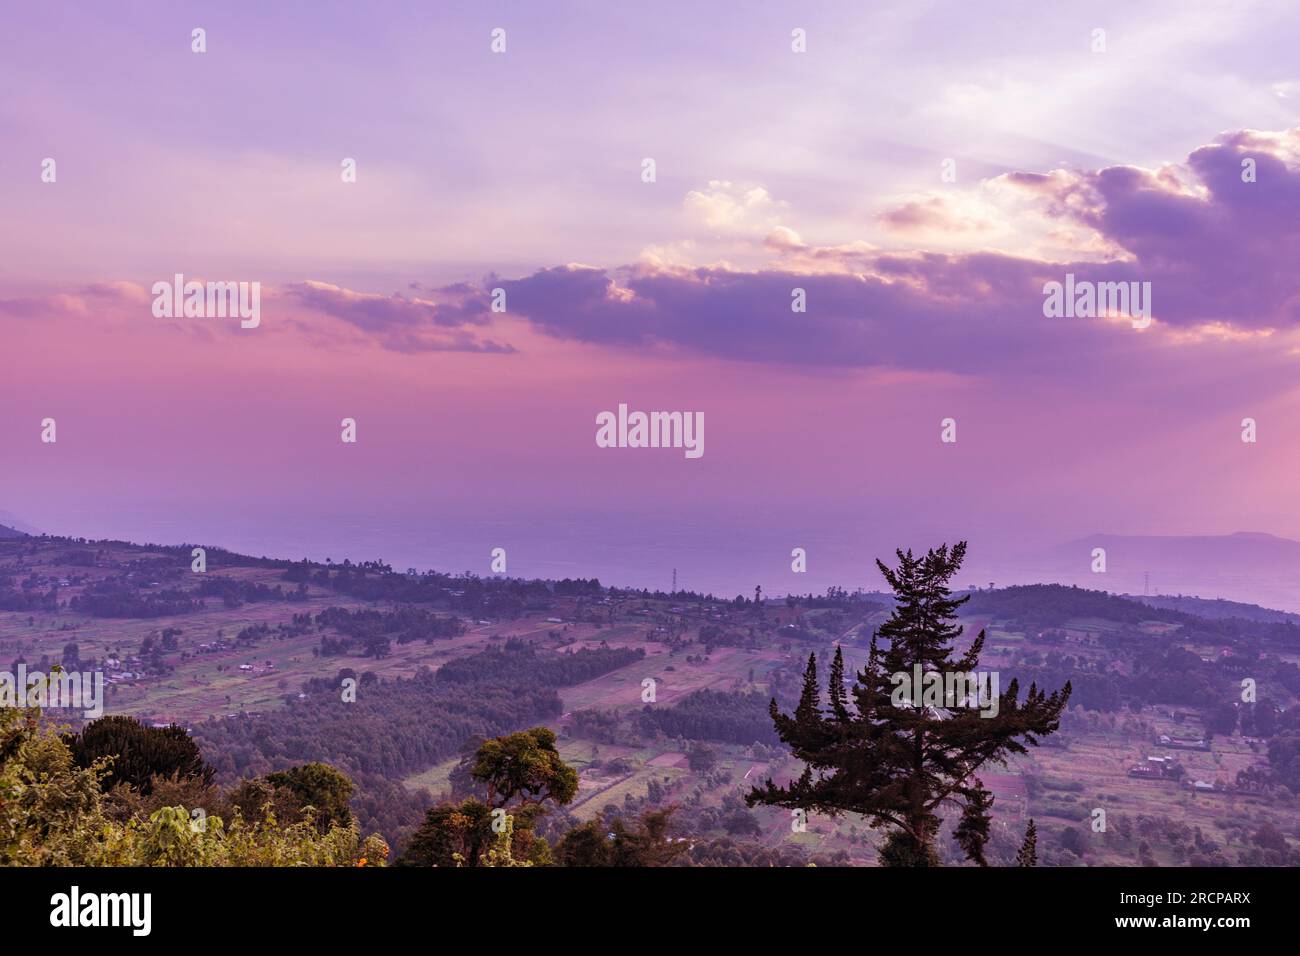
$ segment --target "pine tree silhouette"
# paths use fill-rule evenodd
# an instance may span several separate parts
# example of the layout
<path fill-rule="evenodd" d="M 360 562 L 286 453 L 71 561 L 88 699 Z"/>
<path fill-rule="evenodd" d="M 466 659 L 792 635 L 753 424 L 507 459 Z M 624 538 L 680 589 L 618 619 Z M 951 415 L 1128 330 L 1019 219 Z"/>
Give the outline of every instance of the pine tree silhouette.
<path fill-rule="evenodd" d="M 992 806 L 994 797 L 983 785 L 980 781 L 976 780 L 975 784 L 966 790 L 966 800 L 961 818 L 954 830 L 954 838 L 970 860 L 980 866 L 988 866 L 984 853 L 984 848 L 988 841 Z"/>
<path fill-rule="evenodd" d="M 1028 867 L 1037 865 L 1036 846 L 1036 828 L 1032 817 L 1028 822 L 1025 838 L 1017 855 L 1016 862 L 1018 866 Z"/>
<path fill-rule="evenodd" d="M 969 859 L 982 864 L 993 798 L 975 776 L 986 762 L 1001 763 L 1056 730 L 1070 694 L 1070 684 L 1049 695 L 1032 684 L 1021 703 L 1018 682 L 1013 680 L 986 712 L 949 697 L 937 706 L 899 706 L 894 703 L 895 675 L 913 675 L 914 664 L 926 671 L 971 673 L 976 668 L 986 635 L 982 630 L 964 656 L 954 659 L 952 644 L 964 629 L 955 623 L 958 609 L 970 596 L 954 599 L 947 584 L 965 559 L 966 543 L 932 549 L 921 557 L 899 551 L 897 568 L 876 562 L 897 597 L 892 615 L 873 638 L 868 663 L 856 676 L 851 692 L 852 709 L 843 692 L 843 660 L 838 649 L 832 665 L 827 713 L 823 711 L 818 690 L 815 655 L 810 655 L 800 699 L 792 715 L 781 714 L 774 699 L 769 708 L 779 737 L 806 766 L 800 777 L 779 788 L 769 779 L 746 796 L 747 803 L 823 812 L 833 816 L 847 812 L 863 814 L 872 826 L 893 829 L 881 861 L 889 865 L 931 865 L 939 859 L 933 848 L 943 806 L 963 807 L 957 837 Z M 889 643 L 886 650 L 879 647 L 881 637 Z"/>

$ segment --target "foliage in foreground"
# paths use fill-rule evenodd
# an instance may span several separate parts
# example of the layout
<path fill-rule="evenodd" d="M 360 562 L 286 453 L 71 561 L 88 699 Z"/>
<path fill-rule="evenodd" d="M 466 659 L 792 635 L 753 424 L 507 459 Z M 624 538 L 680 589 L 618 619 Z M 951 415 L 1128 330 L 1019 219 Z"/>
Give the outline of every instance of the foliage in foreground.
<path fill-rule="evenodd" d="M 0 864 L 14 866 L 314 866 L 383 865 L 389 847 L 375 835 L 363 840 L 355 823 L 319 825 L 315 807 L 284 801 L 285 790 L 270 785 L 267 799 L 250 817 L 226 795 L 205 786 L 201 772 L 193 779 L 150 777 L 148 794 L 120 781 L 105 795 L 115 755 L 101 756 L 85 767 L 78 765 L 67 739 L 47 724 L 35 708 L 0 708 Z M 176 793 L 203 795 L 189 806 L 157 804 Z M 275 797 L 292 818 L 276 815 Z M 221 807 L 227 814 L 207 813 L 204 806 Z M 326 776 L 318 769 L 307 774 L 315 781 Z"/>
<path fill-rule="evenodd" d="M 578 792 L 577 773 L 560 758 L 553 730 L 536 727 L 485 741 L 461 762 L 471 785 L 479 788 L 486 798 L 473 797 L 432 807 L 396 865 L 406 866 L 498 867 L 502 866 L 641 867 L 666 866 L 687 848 L 667 836 L 673 807 L 645 813 L 634 827 L 616 819 L 610 823 L 598 819 L 576 826 L 563 835 L 554 850 L 546 840 L 534 832 L 543 815 L 572 801 Z"/>

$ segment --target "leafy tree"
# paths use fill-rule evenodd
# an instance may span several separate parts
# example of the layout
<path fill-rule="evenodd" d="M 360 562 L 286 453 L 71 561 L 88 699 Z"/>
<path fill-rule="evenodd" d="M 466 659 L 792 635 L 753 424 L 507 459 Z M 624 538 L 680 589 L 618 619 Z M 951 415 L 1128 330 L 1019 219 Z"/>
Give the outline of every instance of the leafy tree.
<path fill-rule="evenodd" d="M 1274 737 L 1269 741 L 1268 752 L 1269 765 L 1279 781 L 1293 793 L 1300 793 L 1300 732 L 1288 731 Z"/>
<path fill-rule="evenodd" d="M 611 832 L 601 819 L 597 818 L 573 828 L 565 834 L 555 848 L 555 856 L 560 865 L 568 867 L 606 867 L 612 865 L 613 851 L 611 844 L 613 837 Z"/>
<path fill-rule="evenodd" d="M 964 629 L 955 623 L 958 608 L 970 597 L 952 598 L 948 583 L 965 558 L 966 544 L 961 541 L 950 549 L 946 544 L 919 557 L 899 551 L 897 568 L 876 562 L 897 600 L 891 616 L 873 637 L 868 664 L 857 674 L 851 693 L 853 708 L 831 687 L 829 711 L 823 711 L 818 690 L 815 654 L 809 657 L 801 697 L 792 715 L 781 714 L 774 698 L 769 708 L 779 736 L 806 765 L 802 776 L 779 788 L 770 779 L 746 795 L 746 802 L 837 814 L 849 812 L 865 815 L 873 827 L 890 826 L 903 833 L 891 850 L 891 859 L 921 865 L 932 859 L 941 806 L 962 804 L 968 853 L 982 853 L 984 823 L 992 799 L 977 784 L 976 772 L 987 762 L 1001 763 L 1056 730 L 1070 694 L 1070 684 L 1049 696 L 1032 683 L 1022 703 L 1017 680 L 998 696 L 996 712 L 976 709 L 950 697 L 928 706 L 896 705 L 893 698 L 901 676 L 912 677 L 915 666 L 926 672 L 972 674 L 986 638 L 982 631 L 965 654 L 955 658 L 952 644 Z M 888 649 L 880 650 L 879 637 L 888 641 Z"/>
<path fill-rule="evenodd" d="M 743 808 L 737 808 L 722 817 L 721 822 L 723 827 L 730 836 L 762 836 L 762 826 L 752 812 Z"/>
<path fill-rule="evenodd" d="M 412 836 L 405 850 L 395 863 L 399 866 L 456 866 L 458 859 L 466 861 L 471 866 L 475 865 L 495 837 L 491 830 L 492 808 L 479 800 L 470 798 L 458 804 L 443 804 L 427 809 L 424 821 Z"/>
<path fill-rule="evenodd" d="M 619 818 L 607 824 L 599 818 L 580 825 L 568 831 L 555 848 L 556 862 L 565 867 L 660 867 L 668 865 L 688 848 L 685 843 L 673 841 L 667 836 L 675 806 L 644 812 L 634 827 L 629 827 Z"/>
<path fill-rule="evenodd" d="M 1150 843 L 1146 840 L 1142 840 L 1139 844 L 1138 851 L 1138 856 L 1139 864 L 1144 867 L 1156 867 L 1158 864 L 1154 857 Z"/>
<path fill-rule="evenodd" d="M 523 806 L 510 815 L 476 798 L 469 798 L 457 803 L 444 803 L 427 809 L 424 821 L 412 836 L 395 865 L 406 867 L 415 867 L 504 865 L 500 863 L 486 863 L 492 851 L 502 852 L 501 832 L 508 823 L 510 831 L 510 855 L 513 860 L 527 860 L 533 865 L 548 865 L 552 862 L 549 844 L 533 831 L 544 811 L 539 805 Z"/>
<path fill-rule="evenodd" d="M 1236 732 L 1239 716 L 1237 708 L 1231 701 L 1222 701 L 1210 707 L 1205 716 L 1205 727 L 1211 734 L 1229 736 Z"/>
<path fill-rule="evenodd" d="M 232 816 L 237 813 L 247 819 L 256 819 L 269 813 L 282 820 L 298 821 L 303 819 L 302 802 L 298 795 L 286 788 L 273 786 L 264 776 L 238 781 L 226 792 L 224 802 L 217 805 L 225 816 Z M 171 796 L 170 789 L 160 783 L 155 786 L 154 798 Z M 183 799 L 169 802 L 185 803 Z"/>
<path fill-rule="evenodd" d="M 300 809 L 313 808 L 316 812 L 313 820 L 319 828 L 326 829 L 334 825 L 348 826 L 352 821 L 349 802 L 353 789 L 353 783 L 346 775 L 328 764 L 310 763 L 266 775 L 265 779 L 271 786 L 287 790 L 296 797 Z"/>
<path fill-rule="evenodd" d="M 707 773 L 716 765 L 717 757 L 716 753 L 713 749 L 702 743 L 696 742 L 690 748 L 688 752 L 688 765 L 691 770 L 698 773 Z"/>
<path fill-rule="evenodd" d="M 577 792 L 577 773 L 559 757 L 554 732 L 544 726 L 481 741 L 471 756 L 463 756 L 460 765 L 462 772 L 468 769 L 468 777 L 486 786 L 486 801 L 472 796 L 457 803 L 446 803 L 427 809 L 424 819 L 396 864 L 402 866 L 548 865 L 551 861 L 549 844 L 533 833 L 536 822 L 546 811 L 547 802 L 558 807 L 571 801 Z M 503 825 L 508 824 L 510 835 L 508 849 L 502 842 Z M 511 803 L 513 812 L 507 815 L 503 809 Z"/>
<path fill-rule="evenodd" d="M 1267 850 L 1273 850 L 1285 854 L 1289 848 L 1285 835 L 1270 822 L 1265 821 L 1250 839 L 1252 843 Z"/>
<path fill-rule="evenodd" d="M 576 771 L 563 762 L 556 747 L 556 735 L 547 727 L 535 727 L 527 730 L 487 740 L 478 749 L 471 776 L 487 785 L 487 803 L 493 807 L 503 807 L 515 801 L 517 806 L 541 805 L 548 800 L 559 806 L 570 802 L 577 793 L 578 780 Z"/>

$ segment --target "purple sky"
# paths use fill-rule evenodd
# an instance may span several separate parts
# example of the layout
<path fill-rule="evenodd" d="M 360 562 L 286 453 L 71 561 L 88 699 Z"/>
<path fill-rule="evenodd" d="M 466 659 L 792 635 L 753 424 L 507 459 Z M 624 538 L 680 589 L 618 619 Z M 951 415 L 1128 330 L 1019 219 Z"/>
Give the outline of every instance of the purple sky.
<path fill-rule="evenodd" d="M 0 62 L 9 95 L 0 101 L 0 334 L 6 369 L 0 380 L 0 509 L 50 532 L 219 543 L 266 553 L 365 557 L 486 572 L 489 548 L 507 547 L 511 574 L 596 574 L 618 583 L 665 584 L 674 565 L 692 587 L 780 591 L 879 584 L 867 568 L 883 549 L 969 536 L 975 572 L 1008 572 L 1012 555 L 1086 534 L 1272 533 L 1300 538 L 1295 496 L 1300 300 L 1300 15 L 1283 3 L 1101 5 L 906 3 L 668 4 L 626 9 L 596 4 L 28 4 L 7 13 Z M 705 413 L 707 453 L 595 447 L 595 414 L 621 404 Z M 151 285 L 180 271 L 189 279 L 261 282 L 262 324 L 153 317 Z M 1043 286 L 1070 273 L 1080 280 L 1150 282 L 1154 321 L 1043 317 Z M 809 548 L 809 574 L 789 573 L 789 550 Z M 358 444 L 339 442 L 341 418 L 358 420 Z M 940 443 L 940 420 L 957 419 L 958 442 Z M 39 441 L 44 417 L 58 420 L 58 443 Z M 193 28 L 206 29 L 207 53 L 190 52 Z M 1244 417 L 1257 420 L 1258 442 L 1240 441 Z M 491 312 L 491 289 L 505 289 L 507 312 Z M 792 289 L 806 291 L 807 312 L 790 311 Z M 506 52 L 489 50 L 495 27 L 506 29 Z M 806 30 L 807 53 L 791 51 L 793 29 Z M 341 181 L 343 159 L 356 159 L 356 183 Z M 41 182 L 44 159 L 56 160 L 56 182 Z"/>

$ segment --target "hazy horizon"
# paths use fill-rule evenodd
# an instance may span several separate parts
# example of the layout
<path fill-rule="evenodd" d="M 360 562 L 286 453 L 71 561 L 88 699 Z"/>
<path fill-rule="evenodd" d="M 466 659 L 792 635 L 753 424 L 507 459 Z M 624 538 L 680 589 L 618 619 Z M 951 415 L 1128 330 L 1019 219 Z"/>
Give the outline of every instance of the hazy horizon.
<path fill-rule="evenodd" d="M 580 575 L 646 586 L 672 581 L 715 591 L 875 586 L 874 557 L 968 537 L 972 580 L 1029 579 L 1038 553 L 1090 534 L 1225 534 L 1251 529 L 1300 540 L 1293 477 L 1300 463 L 1296 250 L 1300 232 L 1300 95 L 1285 4 L 1098 6 L 1039 17 L 1034 6 L 901 2 L 792 12 L 777 4 L 746 5 L 746 18 L 683 3 L 623 12 L 580 5 L 449 7 L 433 23 L 418 4 L 393 4 L 382 19 L 340 3 L 314 6 L 311 16 L 177 3 L 160 12 L 79 7 L 13 12 L 6 51 L 9 73 L 35 94 L 1 105 L 0 201 L 21 226 L 0 236 L 0 325 L 11 360 L 0 383 L 0 504 L 40 527 L 75 535 L 204 539 L 242 550 L 356 557 L 487 571 L 489 548 L 507 548 L 511 574 Z M 599 448 L 597 416 L 620 407 L 698 415 L 706 425 L 699 458 L 675 448 Z M 260 284 L 258 321 L 160 315 L 156 286 L 195 281 Z M 1046 317 L 1045 286 L 1079 282 L 1149 284 L 1148 318 Z M 1161 590 L 1185 587 L 1300 608 L 1290 583 L 1165 575 Z M 809 548 L 808 574 L 789 580 L 793 547 Z M 1114 567 L 1111 590 L 1134 590 L 1131 573 Z M 344 419 L 356 422 L 356 443 L 339 441 Z M 57 420 L 57 444 L 42 441 L 45 420 Z"/>
<path fill-rule="evenodd" d="M 634 541 L 625 533 L 611 533 L 610 516 L 556 515 L 526 524 L 505 519 L 448 518 L 411 520 L 379 515 L 338 516 L 328 531 L 308 519 L 282 513 L 252 517 L 213 517 L 207 528 L 171 522 L 155 513 L 126 516 L 127 524 L 89 521 L 94 532 L 39 527 L 20 521 L 33 533 L 167 545 L 196 544 L 221 547 L 239 553 L 282 559 L 384 561 L 397 569 L 487 575 L 491 550 L 506 541 L 510 577 L 551 579 L 597 577 L 605 585 L 670 591 L 674 568 L 680 588 L 727 598 L 752 594 L 756 584 L 770 597 L 821 592 L 832 586 L 869 591 L 885 589 L 874 559 L 892 560 L 895 548 L 919 550 L 968 537 L 970 555 L 958 585 L 979 587 L 1058 583 L 1117 593 L 1220 598 L 1300 613 L 1300 597 L 1292 584 L 1295 565 L 1266 580 L 1234 571 L 1229 557 L 1217 565 L 1171 565 L 1109 549 L 1110 568 L 1102 575 L 1090 571 L 1089 535 L 1018 552 L 991 552 L 976 535 L 889 535 L 862 527 L 860 535 L 798 536 L 769 523 L 693 532 L 689 526 L 674 525 L 671 516 L 659 516 L 654 534 Z M 807 572 L 792 573 L 790 549 L 780 550 L 786 539 L 807 551 Z M 1142 540 L 1160 546 L 1164 536 L 1142 536 Z M 1221 536 L 1192 536 L 1218 544 Z"/>

